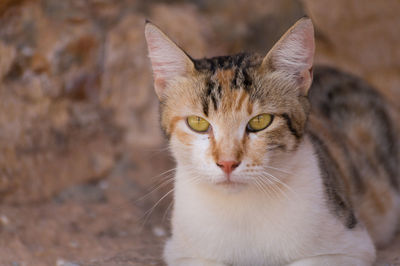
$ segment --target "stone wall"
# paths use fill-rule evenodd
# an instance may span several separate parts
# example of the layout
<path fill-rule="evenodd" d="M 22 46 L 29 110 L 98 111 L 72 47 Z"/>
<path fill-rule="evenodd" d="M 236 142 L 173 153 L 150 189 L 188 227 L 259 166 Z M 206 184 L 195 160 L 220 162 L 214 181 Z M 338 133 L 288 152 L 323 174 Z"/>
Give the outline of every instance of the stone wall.
<path fill-rule="evenodd" d="M 306 10 L 312 19 L 317 30 L 317 45 L 316 62 L 335 66 L 344 70 L 361 76 L 377 88 L 390 100 L 400 108 L 399 100 L 400 96 L 400 36 L 399 32 L 400 26 L 400 2 L 396 0 L 380 1 L 344 0 L 329 1 L 325 0 L 314 1 L 310 0 L 302 0 Z"/>
<path fill-rule="evenodd" d="M 306 13 L 311 16 L 316 26 L 317 47 L 316 62 L 334 65 L 363 77 L 376 86 L 395 103 L 400 99 L 400 36 L 398 32 L 400 25 L 400 3 L 395 0 L 367 2 L 359 0 L 317 1 L 304 0 L 300 2 L 288 0 L 186 1 L 38 0 L 0 1 L 0 202 L 21 203 L 42 201 L 75 184 L 90 182 L 105 178 L 124 154 L 137 154 L 144 149 L 158 149 L 165 144 L 158 125 L 158 103 L 152 88 L 152 77 L 143 34 L 144 19 L 149 18 L 163 29 L 194 57 L 199 57 L 250 50 L 265 53 L 288 27 Z"/>

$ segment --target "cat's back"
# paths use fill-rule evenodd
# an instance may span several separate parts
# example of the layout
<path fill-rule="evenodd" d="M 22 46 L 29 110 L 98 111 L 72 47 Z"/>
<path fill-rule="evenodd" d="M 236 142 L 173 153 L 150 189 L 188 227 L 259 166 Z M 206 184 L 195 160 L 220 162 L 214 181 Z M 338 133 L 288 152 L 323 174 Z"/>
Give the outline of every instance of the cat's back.
<path fill-rule="evenodd" d="M 360 79 L 353 76 L 328 67 L 320 67 L 315 69 L 313 83 L 309 92 L 309 97 L 311 105 L 311 112 L 308 123 L 308 134 L 314 145 L 320 161 L 327 197 L 331 199 L 333 210 L 346 217 L 353 212 L 367 227 L 376 244 L 383 244 L 387 242 L 398 221 L 400 202 L 399 198 L 400 178 L 399 174 L 400 170 L 398 129 L 393 115 L 387 102 L 376 90 Z M 347 223 L 358 222 L 354 220 Z"/>

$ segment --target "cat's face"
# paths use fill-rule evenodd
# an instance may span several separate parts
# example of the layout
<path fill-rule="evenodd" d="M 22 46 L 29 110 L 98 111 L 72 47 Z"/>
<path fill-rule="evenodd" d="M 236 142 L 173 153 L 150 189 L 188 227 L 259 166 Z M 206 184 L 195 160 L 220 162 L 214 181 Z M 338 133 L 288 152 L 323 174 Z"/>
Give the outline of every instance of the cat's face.
<path fill-rule="evenodd" d="M 271 51 L 264 59 L 255 55 L 243 54 L 199 60 L 190 59 L 155 27 L 152 24 L 146 34 L 153 66 L 156 90 L 161 102 L 161 120 L 163 129 L 169 137 L 171 149 L 180 167 L 190 174 L 188 181 L 204 182 L 223 187 L 233 187 L 262 184 L 276 182 L 273 169 L 295 150 L 301 140 L 307 115 L 308 104 L 305 95 L 311 81 L 310 63 L 300 61 L 291 74 L 281 64 L 288 58 L 277 58 L 286 42 L 281 41 Z M 309 37 L 307 30 L 307 22 L 303 22 L 302 32 L 305 37 Z M 301 47 L 305 61 L 309 60 L 310 52 Z M 299 60 L 298 54 L 294 54 L 295 60 Z"/>

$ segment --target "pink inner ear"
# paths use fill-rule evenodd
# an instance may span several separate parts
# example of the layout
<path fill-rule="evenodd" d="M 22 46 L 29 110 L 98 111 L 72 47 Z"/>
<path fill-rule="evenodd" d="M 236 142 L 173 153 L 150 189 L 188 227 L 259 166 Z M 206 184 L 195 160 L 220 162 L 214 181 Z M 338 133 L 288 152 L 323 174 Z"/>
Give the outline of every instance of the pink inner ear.
<path fill-rule="evenodd" d="M 152 60 L 153 73 L 154 81 L 154 85 L 156 92 L 157 95 L 161 98 L 162 95 L 166 87 L 166 82 L 165 78 L 168 74 L 165 70 L 164 63 L 162 62 L 155 62 Z"/>
<path fill-rule="evenodd" d="M 309 67 L 310 68 L 309 70 L 312 74 L 312 68 L 314 53 L 315 49 L 314 32 L 312 25 L 311 23 L 311 26 L 302 30 L 301 32 L 303 36 L 303 44 L 305 51 L 307 51 L 306 59 L 306 63 Z"/>
<path fill-rule="evenodd" d="M 163 90 L 164 90 L 166 86 L 166 82 L 165 79 L 155 77 L 154 85 L 156 90 L 157 95 L 160 95 L 161 97 Z"/>
<path fill-rule="evenodd" d="M 312 67 L 310 68 L 305 70 L 301 72 L 300 73 L 299 85 L 300 87 L 300 92 L 302 95 L 306 95 L 310 86 L 311 86 L 313 74 Z"/>
<path fill-rule="evenodd" d="M 292 74 L 296 73 L 305 74 L 304 71 L 308 71 L 312 67 L 314 51 L 314 32 L 311 20 L 307 19 L 301 19 L 283 36 L 270 52 L 273 66 L 276 68 Z"/>
<path fill-rule="evenodd" d="M 314 44 L 314 32 L 311 20 L 307 19 L 301 19 L 286 33 L 272 49 L 266 58 L 269 59 L 274 69 L 286 74 L 290 77 L 297 77 L 300 93 L 306 94 L 312 81 L 312 68 L 315 45 Z"/>
<path fill-rule="evenodd" d="M 166 93 L 165 90 L 168 83 L 178 77 L 183 76 L 190 72 L 192 67 L 191 61 L 183 51 L 163 33 L 155 26 L 151 24 L 146 24 L 145 34 L 149 51 L 149 55 L 152 65 L 156 92 L 160 99 Z"/>
<path fill-rule="evenodd" d="M 155 79 L 163 77 L 164 77 L 169 73 L 166 71 L 166 67 L 168 64 L 164 62 L 158 62 L 154 60 L 152 60 L 152 65 L 154 77 Z"/>

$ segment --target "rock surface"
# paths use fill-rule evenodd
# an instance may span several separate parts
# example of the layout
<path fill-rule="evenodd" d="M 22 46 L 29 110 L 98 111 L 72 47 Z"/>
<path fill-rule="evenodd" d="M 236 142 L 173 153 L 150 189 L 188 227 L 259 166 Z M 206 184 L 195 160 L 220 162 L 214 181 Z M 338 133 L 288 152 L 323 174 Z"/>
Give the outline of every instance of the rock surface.
<path fill-rule="evenodd" d="M 324 0 L 318 1 L 302 0 L 306 10 L 312 19 L 317 30 L 317 45 L 316 62 L 335 66 L 344 70 L 363 77 L 374 86 L 380 89 L 384 95 L 400 108 L 400 104 L 395 100 L 400 98 L 400 51 L 399 47 L 400 41 L 399 29 L 400 23 L 400 2 L 395 0 L 365 2 L 361 0 L 342 0 L 334 1 Z"/>
<path fill-rule="evenodd" d="M 158 202 L 171 188 L 173 161 L 168 154 L 164 138 L 158 126 L 158 101 L 153 91 L 151 73 L 143 32 L 145 17 L 157 24 L 193 57 L 211 56 L 248 50 L 265 53 L 291 24 L 307 13 L 316 25 L 317 52 L 316 62 L 333 65 L 363 77 L 378 88 L 400 110 L 400 71 L 399 1 L 393 0 L 367 3 L 360 0 L 317 1 L 271 0 L 202 1 L 70 0 L 2 0 L 0 6 L 0 265 L 55 265 L 59 266 L 126 265 L 162 265 L 161 256 L 162 244 L 169 232 L 168 217 L 171 207 L 169 196 Z M 378 265 L 400 265 L 400 236 L 392 245 L 379 253 Z M 150 193 L 157 185 L 161 187 Z"/>

